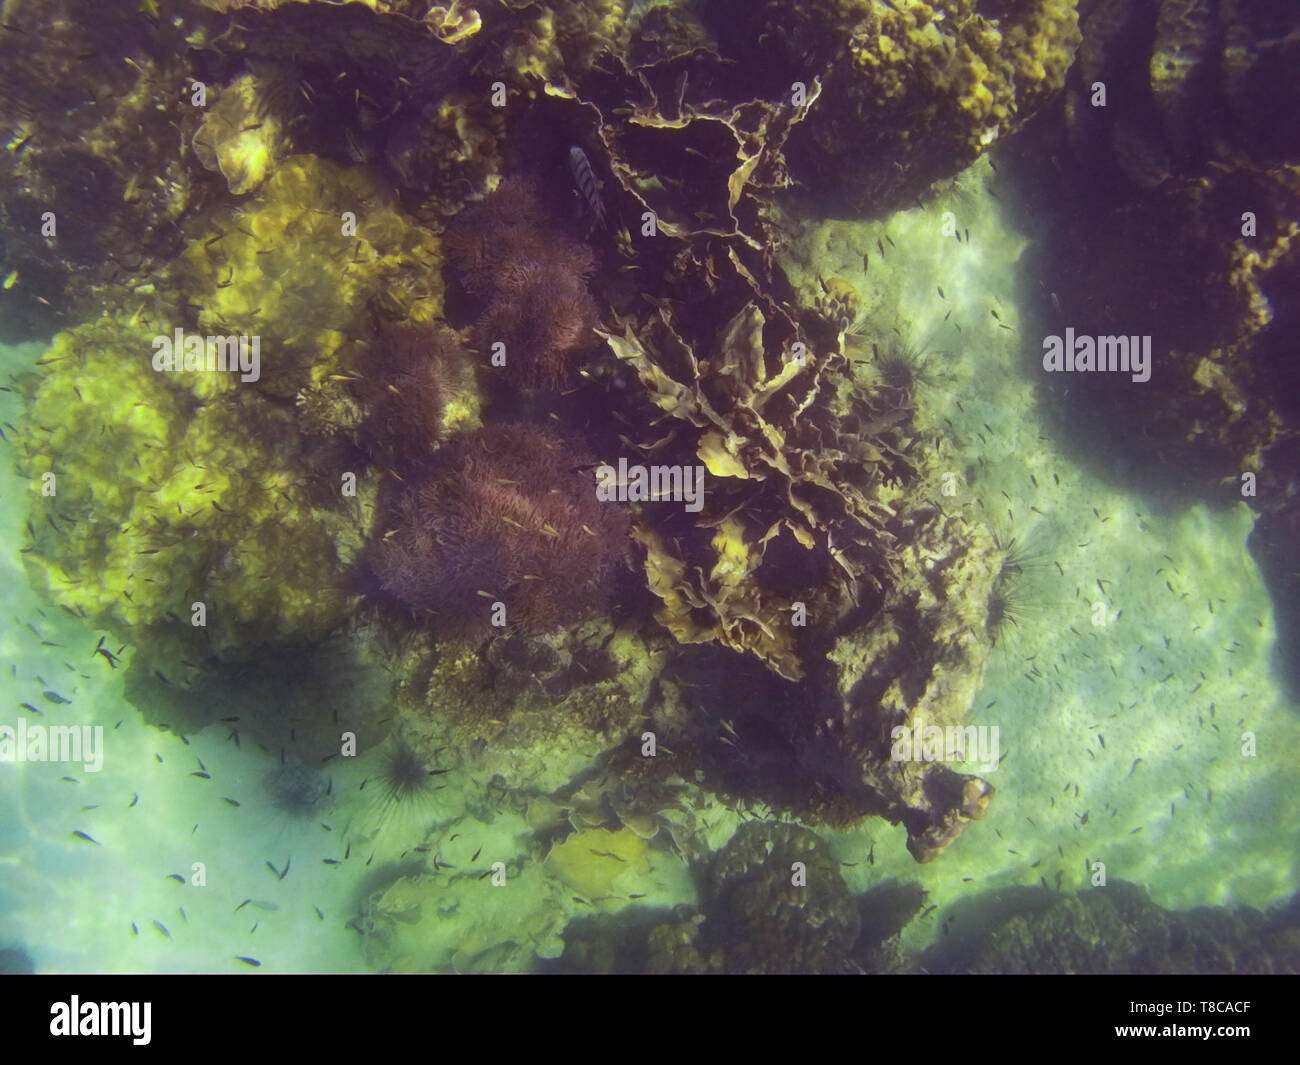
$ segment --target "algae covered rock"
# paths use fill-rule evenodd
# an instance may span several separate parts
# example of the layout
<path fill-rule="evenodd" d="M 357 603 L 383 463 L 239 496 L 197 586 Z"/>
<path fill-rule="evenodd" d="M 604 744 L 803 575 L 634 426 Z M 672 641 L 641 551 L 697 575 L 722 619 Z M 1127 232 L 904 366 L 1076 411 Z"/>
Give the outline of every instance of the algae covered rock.
<path fill-rule="evenodd" d="M 184 240 L 184 220 L 208 200 L 178 148 L 178 126 L 186 117 L 178 95 L 187 82 L 187 45 L 183 22 L 147 19 L 136 0 L 109 0 L 89 6 L 68 0 L 17 0 L 6 4 L 0 40 L 0 178 L 0 277 L 12 278 L 0 291 L 0 335 L 7 340 L 48 337 L 101 313 L 106 306 L 140 306 L 131 292 L 143 275 L 173 257 Z"/>
<path fill-rule="evenodd" d="M 962 905 L 974 920 L 955 920 L 952 939 L 931 948 L 922 959 L 929 972 L 1060 974 L 1105 973 L 1295 973 L 1300 970 L 1300 935 L 1294 901 L 1267 914 L 1250 908 L 1203 907 L 1187 911 L 1164 910 L 1152 902 L 1141 887 L 1117 881 L 1108 886 L 1062 897 L 1027 890 L 997 906 L 998 917 L 979 916 L 980 899 Z"/>
<path fill-rule="evenodd" d="M 340 622 L 346 601 L 340 547 L 346 536 L 340 504 L 312 483 L 311 465 L 288 413 L 269 405 L 246 386 L 226 381 L 219 398 L 205 399 L 204 375 L 154 371 L 154 328 L 113 317 L 60 334 L 43 360 L 21 428 L 20 471 L 32 481 L 30 536 L 24 559 L 31 579 L 58 603 L 137 642 L 148 631 L 191 663 L 245 657 L 270 644 L 321 639 Z"/>
<path fill-rule="evenodd" d="M 1051 181 L 1064 193 L 1038 207 L 1030 269 L 1041 282 L 1038 311 L 1044 335 L 1150 336 L 1149 383 L 1114 374 L 1071 374 L 1069 382 L 1044 377 L 1044 392 L 1070 434 L 1089 435 L 1088 451 L 1114 476 L 1198 498 L 1241 498 L 1240 479 L 1247 470 L 1273 486 L 1251 502 L 1265 512 L 1280 507 L 1297 489 L 1281 445 L 1295 432 L 1294 383 L 1286 293 L 1293 284 L 1300 197 L 1297 143 L 1284 122 L 1260 128 L 1264 98 L 1281 99 L 1295 92 L 1294 51 L 1300 16 L 1293 8 L 1267 13 L 1247 5 L 1167 0 L 1156 4 L 1099 3 L 1084 21 L 1080 63 L 1070 78 L 1064 103 L 1064 132 L 1044 124 L 1014 156 L 1016 181 L 1024 190 Z"/>
<path fill-rule="evenodd" d="M 201 123 L 192 138 L 192 146 L 206 170 L 221 172 L 233 194 L 242 195 L 255 190 L 278 165 L 285 151 L 283 119 L 265 104 L 265 92 L 252 74 L 246 73 L 219 91 L 215 104 L 207 110 Z"/>
<path fill-rule="evenodd" d="M 171 272 L 176 285 L 196 310 L 199 332 L 260 336 L 263 354 L 261 388 L 290 398 L 304 389 L 309 396 L 357 369 L 363 355 L 362 339 L 370 333 L 369 313 L 427 326 L 441 309 L 438 243 L 433 234 L 406 219 L 380 185 L 364 172 L 312 156 L 295 156 L 279 166 L 237 216 L 213 215 L 203 236 L 193 242 Z"/>
<path fill-rule="evenodd" d="M 659 920 L 622 928 L 574 922 L 565 931 L 564 966 L 581 971 L 671 973 L 830 973 L 855 970 L 851 955 L 861 928 L 858 904 L 844 883 L 837 864 L 818 835 L 797 825 L 754 821 L 740 825 L 729 843 L 698 868 L 701 905 L 680 905 Z"/>
<path fill-rule="evenodd" d="M 874 211 L 909 200 L 936 180 L 956 174 L 999 138 L 1014 130 L 1062 86 L 1079 41 L 1075 0 L 1031 0 L 1025 3 L 980 3 L 975 0 L 902 1 L 840 0 L 823 4 L 804 4 L 788 0 L 713 0 L 704 7 L 724 53 L 734 53 L 746 64 L 751 88 L 769 98 L 790 96 L 797 83 L 816 94 L 808 118 L 790 140 L 788 155 L 795 178 L 848 212 Z"/>
<path fill-rule="evenodd" d="M 819 836 L 804 827 L 786 824 L 750 822 L 743 825 L 709 865 L 702 909 L 707 918 L 701 931 L 704 942 L 714 944 L 725 953 L 724 970 L 731 972 L 832 972 L 843 965 L 859 934 L 860 920 L 854 900 L 840 874 L 838 866 Z"/>
<path fill-rule="evenodd" d="M 947 747 L 948 736 L 957 737 L 968 760 L 977 758 L 974 729 L 968 734 L 961 726 L 978 691 L 992 643 L 985 622 L 1002 558 L 985 528 L 936 513 L 899 549 L 902 560 L 882 611 L 871 622 L 838 638 L 828 655 L 836 688 L 801 753 L 812 764 L 827 766 L 839 789 L 851 796 L 865 788 L 886 806 L 885 816 L 907 827 L 909 851 L 920 861 L 932 860 L 958 835 L 969 820 L 981 818 L 994 790 L 984 779 L 955 772 L 948 764 L 958 752 Z M 932 749 L 924 744 L 938 729 L 945 742 Z M 899 746 L 903 734 L 915 743 Z"/>
<path fill-rule="evenodd" d="M 563 885 L 549 883 L 537 866 L 527 866 L 511 873 L 498 884 L 484 878 L 468 897 L 463 884 L 444 875 L 420 874 L 401 877 L 368 896 L 356 924 L 363 936 L 365 954 L 370 964 L 390 972 L 526 972 L 534 966 L 537 958 L 559 955 L 564 918 L 561 903 Z"/>

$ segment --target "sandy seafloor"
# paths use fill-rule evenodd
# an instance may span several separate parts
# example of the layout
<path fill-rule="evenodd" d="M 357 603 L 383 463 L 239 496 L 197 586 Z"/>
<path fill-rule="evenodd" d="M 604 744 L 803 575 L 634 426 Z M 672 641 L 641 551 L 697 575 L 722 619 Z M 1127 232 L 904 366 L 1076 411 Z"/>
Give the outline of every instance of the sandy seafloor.
<path fill-rule="evenodd" d="M 1283 696 L 1272 663 L 1277 651 L 1271 603 L 1245 544 L 1254 519 L 1249 508 L 1160 510 L 1089 476 L 1045 432 L 1019 352 L 1016 264 L 1025 246 L 981 187 L 991 173 L 981 161 L 947 195 L 876 225 L 827 223 L 806 229 L 792 253 L 792 274 L 800 285 L 837 274 L 862 288 L 870 337 L 898 323 L 929 355 L 929 418 L 942 424 L 961 487 L 950 505 L 980 508 L 1003 540 L 1026 542 L 1040 561 L 1027 576 L 1025 617 L 994 652 L 970 722 L 999 726 L 1004 763 L 988 777 L 998 790 L 989 812 L 933 863 L 918 866 L 907 853 L 903 829 L 875 819 L 848 833 L 823 830 L 855 892 L 891 878 L 920 882 L 935 909 L 904 932 L 904 946 L 918 949 L 938 935 L 954 904 L 972 892 L 1045 882 L 1069 891 L 1084 886 L 1087 862 L 1104 861 L 1108 879 L 1136 882 L 1161 906 L 1269 905 L 1300 888 L 1300 708 Z M 0 577 L 5 594 L 0 629 L 0 723 L 15 725 L 26 701 L 46 712 L 39 722 L 103 724 L 108 742 L 102 772 L 55 764 L 0 764 L 0 947 L 21 946 L 39 971 L 234 971 L 248 968 L 236 956 L 257 957 L 264 971 L 351 971 L 369 968 L 351 919 L 368 870 L 355 859 L 340 864 L 348 822 L 368 815 L 359 766 L 337 771 L 335 797 L 316 817 L 289 817 L 269 801 L 262 783 L 277 760 L 215 727 L 184 742 L 144 724 L 122 695 L 122 674 L 92 655 L 99 633 L 32 594 L 19 556 L 32 487 L 17 479 L 7 453 L 0 467 Z M 451 783 L 429 814 L 448 860 L 467 861 L 470 842 L 501 858 L 527 851 L 527 828 L 516 818 L 479 821 Z M 480 942 L 532 913 L 537 876 L 527 875 L 493 895 L 468 879 L 448 914 L 448 951 L 435 962 L 449 967 L 455 939 L 477 923 Z M 654 852 L 645 905 L 668 905 L 693 899 L 685 869 L 668 852 Z M 398 818 L 369 847 L 392 857 L 422 837 Z M 41 345 L 3 350 L 4 376 L 40 356 Z M 942 236 L 941 212 L 950 208 L 969 242 Z M 719 846 L 738 822 L 730 813 L 710 820 Z M 16 421 L 18 398 L 0 392 L 0 421 Z M 206 887 L 177 883 L 170 874 L 190 879 L 195 861 L 206 866 Z M 1092 624 L 1100 579 L 1106 583 L 1104 627 Z M 985 460 L 976 484 L 959 480 L 978 455 Z M 1257 754 L 1242 756 L 1244 732 L 1254 733 Z M 48 688 L 72 700 L 55 706 L 41 696 Z M 887 233 L 893 241 L 881 261 L 875 241 Z M 257 706 L 230 706 L 230 715 L 254 715 Z"/>

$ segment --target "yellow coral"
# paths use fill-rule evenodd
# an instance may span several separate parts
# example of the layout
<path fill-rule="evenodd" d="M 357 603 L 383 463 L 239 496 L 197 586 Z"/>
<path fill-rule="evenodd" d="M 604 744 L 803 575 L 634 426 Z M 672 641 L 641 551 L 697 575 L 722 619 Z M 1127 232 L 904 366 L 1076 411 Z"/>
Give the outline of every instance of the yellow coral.
<path fill-rule="evenodd" d="M 199 308 L 199 333 L 260 337 L 264 388 L 286 397 L 325 378 L 350 372 L 358 353 L 353 339 L 367 333 L 369 309 L 376 307 L 389 317 L 414 323 L 431 323 L 442 309 L 439 245 L 433 234 L 404 217 L 372 178 L 359 168 L 346 168 L 313 156 L 295 156 L 278 168 L 239 218 L 214 217 L 210 231 L 192 243 L 183 256 L 175 282 Z M 203 389 L 224 387 L 219 378 L 200 382 L 200 395 L 211 395 Z"/>
<path fill-rule="evenodd" d="M 644 875 L 650 871 L 645 840 L 625 827 L 616 831 L 603 828 L 594 828 L 575 833 L 551 850 L 548 861 L 551 870 L 567 885 L 590 901 L 597 901 L 614 893 L 614 882 L 623 874 Z"/>
<path fill-rule="evenodd" d="M 324 637 L 341 618 L 344 603 L 336 543 L 343 519 L 314 510 L 303 494 L 304 465 L 288 414 L 267 404 L 247 386 L 230 385 L 220 399 L 200 403 L 192 381 L 213 374 L 154 371 L 154 326 L 107 318 L 56 336 L 20 430 L 19 470 L 33 481 L 32 548 L 23 555 L 33 582 L 69 609 L 123 629 L 164 626 L 195 656 L 239 657 L 266 644 Z M 192 625 L 194 603 L 204 604 L 206 625 Z M 45 473 L 54 473 L 53 494 L 41 495 Z"/>

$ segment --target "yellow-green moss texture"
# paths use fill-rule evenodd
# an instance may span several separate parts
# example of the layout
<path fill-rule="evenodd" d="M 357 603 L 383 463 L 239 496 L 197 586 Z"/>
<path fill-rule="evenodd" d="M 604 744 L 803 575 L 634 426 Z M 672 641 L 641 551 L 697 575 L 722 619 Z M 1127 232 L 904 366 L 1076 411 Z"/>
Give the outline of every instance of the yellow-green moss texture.
<path fill-rule="evenodd" d="M 59 334 L 42 363 L 43 372 L 21 424 L 19 470 L 31 481 L 30 542 L 23 556 L 34 584 L 62 606 L 137 639 L 149 626 L 165 630 L 185 654 L 237 660 L 267 645 L 323 637 L 341 620 L 344 603 L 337 541 L 344 519 L 317 507 L 329 495 L 313 484 L 290 415 L 239 384 L 217 399 L 201 400 L 211 374 L 159 373 L 152 368 L 154 327 L 114 317 Z M 206 626 L 193 626 L 193 604 L 204 603 Z"/>

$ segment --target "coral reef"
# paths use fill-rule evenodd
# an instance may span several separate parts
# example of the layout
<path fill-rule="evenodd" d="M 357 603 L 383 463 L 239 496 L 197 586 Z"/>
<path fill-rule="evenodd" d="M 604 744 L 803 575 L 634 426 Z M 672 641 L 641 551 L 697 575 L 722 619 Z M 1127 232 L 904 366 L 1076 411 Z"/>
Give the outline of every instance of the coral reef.
<path fill-rule="evenodd" d="M 384 590 L 411 611 L 434 622 L 443 636 L 465 640 L 495 634 L 506 626 L 541 635 L 590 616 L 608 598 L 607 581 L 621 553 L 625 515 L 596 498 L 594 477 L 581 469 L 593 465 L 553 433 L 532 427 L 493 425 L 453 440 L 420 472 L 400 482 L 387 482 L 379 503 L 371 562 Z"/>
<path fill-rule="evenodd" d="M 828 201 L 850 214 L 879 210 L 908 201 L 936 180 L 956 174 L 999 138 L 1014 130 L 1062 85 L 1080 39 L 1074 0 L 1038 0 L 1017 4 L 983 4 L 970 0 L 907 1 L 843 0 L 813 5 L 790 0 L 710 0 L 703 9 L 724 53 L 739 59 L 751 90 L 769 99 L 789 98 L 797 82 L 812 99 L 807 119 L 792 136 L 788 150 L 794 175 L 826 207 Z"/>

